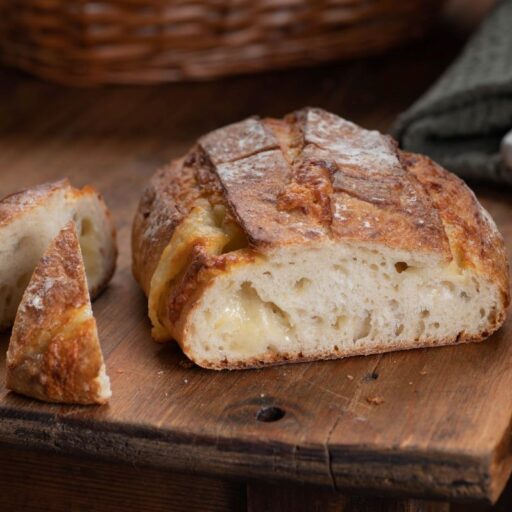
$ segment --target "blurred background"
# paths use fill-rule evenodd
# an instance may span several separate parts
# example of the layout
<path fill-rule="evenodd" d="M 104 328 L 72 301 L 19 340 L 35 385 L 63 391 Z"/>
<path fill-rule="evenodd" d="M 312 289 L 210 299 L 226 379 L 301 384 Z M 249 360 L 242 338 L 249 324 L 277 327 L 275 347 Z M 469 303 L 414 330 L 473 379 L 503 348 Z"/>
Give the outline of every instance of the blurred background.
<path fill-rule="evenodd" d="M 4 99 L 0 104 L 1 129 L 11 137 L 34 130 L 49 133 L 53 121 L 82 144 L 104 144 L 106 136 L 124 140 L 136 136 L 132 151 L 148 143 L 147 149 L 160 163 L 184 151 L 195 138 L 208 130 L 253 114 L 279 116 L 306 105 L 323 107 L 364 126 L 392 132 L 405 148 L 427 153 L 468 180 L 512 182 L 512 173 L 503 171 L 499 150 L 501 140 L 512 124 L 512 101 L 505 116 L 494 91 L 504 80 L 502 69 L 510 55 L 501 47 L 512 47 L 505 34 L 494 38 L 495 31 L 510 32 L 507 24 L 497 28 L 497 19 L 507 17 L 512 25 L 512 3 L 505 0 L 501 14 L 496 13 L 469 54 L 460 56 L 466 42 L 496 4 L 495 0 L 208 0 L 93 0 L 0 0 L 0 74 L 0 90 Z M 424 105 L 408 110 L 455 61 L 455 67 Z M 498 112 L 491 123 L 472 112 L 489 108 L 489 103 Z M 173 142 L 156 152 L 149 148 L 165 139 Z M 512 88 L 512 77 L 506 76 L 508 99 Z M 463 113 L 457 110 L 461 102 L 469 106 Z M 480 148 L 480 154 L 465 154 L 476 147 Z M 497 60 L 491 71 L 484 64 Z M 464 119 L 476 119 L 471 128 Z M 77 162 L 76 174 L 84 163 Z"/>
<path fill-rule="evenodd" d="M 475 27 L 494 2 L 490 0 L 325 0 L 316 1 L 294 0 L 181 0 L 175 1 L 131 0 L 58 1 L 26 0 L 17 2 L 2 0 L 0 24 L 2 58 L 4 62 L 52 81 L 73 85 L 94 85 L 110 83 L 142 84 L 219 78 L 225 76 L 311 65 L 343 59 L 350 59 L 385 53 L 397 46 L 425 36 L 440 19 L 453 23 L 457 30 L 468 31 Z"/>

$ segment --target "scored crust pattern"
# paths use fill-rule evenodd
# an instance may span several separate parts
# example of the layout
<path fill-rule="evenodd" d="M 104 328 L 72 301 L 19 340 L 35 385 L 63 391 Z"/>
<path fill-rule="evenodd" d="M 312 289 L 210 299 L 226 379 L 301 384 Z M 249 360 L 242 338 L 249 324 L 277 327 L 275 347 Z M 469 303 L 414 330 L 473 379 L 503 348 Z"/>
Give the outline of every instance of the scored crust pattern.
<path fill-rule="evenodd" d="M 223 204 L 247 237 L 249 249 L 257 253 L 276 247 L 293 244 L 310 245 L 324 239 L 382 245 L 428 257 L 435 264 L 454 260 L 477 269 L 501 287 L 504 303 L 508 304 L 508 272 L 503 241 L 494 223 L 463 182 L 423 156 L 403 153 L 392 138 L 363 128 L 320 109 L 307 108 L 289 115 L 282 120 L 251 118 L 215 131 L 201 138 L 184 159 L 175 161 L 157 173 L 145 191 L 133 227 L 134 274 L 148 294 L 150 281 L 161 254 L 177 226 L 190 211 L 198 197 L 207 198 L 212 205 Z M 228 254 L 208 257 L 202 254 L 200 265 L 193 257 L 189 265 L 196 275 L 203 269 L 219 269 L 226 260 L 236 256 Z M 180 311 L 168 311 L 174 318 L 179 317 Z"/>
<path fill-rule="evenodd" d="M 207 158 L 211 173 L 215 175 L 221 184 L 226 201 L 254 246 L 296 243 L 303 243 L 323 237 L 381 243 L 406 250 L 431 251 L 444 260 L 450 257 L 448 242 L 440 217 L 427 192 L 413 174 L 409 173 L 400 161 L 396 145 L 390 138 L 373 131 L 367 131 L 334 115 L 318 109 L 305 109 L 280 121 L 249 119 L 214 132 L 200 139 L 198 151 L 203 151 Z"/>

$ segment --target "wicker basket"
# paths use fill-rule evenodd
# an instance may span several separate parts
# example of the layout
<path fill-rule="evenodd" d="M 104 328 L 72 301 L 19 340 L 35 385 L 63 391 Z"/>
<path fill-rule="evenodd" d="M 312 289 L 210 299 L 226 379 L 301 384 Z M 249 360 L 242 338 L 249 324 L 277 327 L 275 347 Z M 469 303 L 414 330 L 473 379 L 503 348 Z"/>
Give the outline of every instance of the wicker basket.
<path fill-rule="evenodd" d="M 0 54 L 4 62 L 57 82 L 80 85 L 108 83 L 139 83 L 201 79 L 366 55 L 385 49 L 423 33 L 438 12 L 443 0 L 93 0 L 0 0 Z"/>

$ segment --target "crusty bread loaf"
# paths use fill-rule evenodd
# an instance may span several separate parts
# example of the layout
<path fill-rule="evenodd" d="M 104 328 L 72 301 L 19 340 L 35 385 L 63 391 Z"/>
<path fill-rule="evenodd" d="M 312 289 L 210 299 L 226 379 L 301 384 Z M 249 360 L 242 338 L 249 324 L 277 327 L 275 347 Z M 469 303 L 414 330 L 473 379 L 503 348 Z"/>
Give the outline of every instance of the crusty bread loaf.
<path fill-rule="evenodd" d="M 0 331 L 12 325 L 22 294 L 37 263 L 48 246 L 63 226 L 72 219 L 76 222 L 86 269 L 90 292 L 93 297 L 97 296 L 107 284 L 114 271 L 117 252 L 114 226 L 109 212 L 102 198 L 94 188 L 87 186 L 82 189 L 77 189 L 71 186 L 67 179 L 45 184 L 9 196 L 0 201 Z"/>
<path fill-rule="evenodd" d="M 53 402 L 83 404 L 104 403 L 111 396 L 110 387 L 97 334 L 96 323 L 92 313 L 84 266 L 75 224 L 72 219 L 57 235 L 37 265 L 22 298 L 16 317 L 7 354 L 7 371 L 6 384 L 8 388 L 22 394 L 42 400 Z"/>
<path fill-rule="evenodd" d="M 509 299 L 509 276 L 504 244 L 494 222 L 462 181 L 424 156 L 401 152 L 392 138 L 367 130 L 320 109 L 304 109 L 280 120 L 252 118 L 205 135 L 185 157 L 158 171 L 143 194 L 133 227 L 133 273 L 149 298 L 149 314 L 153 324 L 153 337 L 159 341 L 176 338 L 186 355 L 201 366 L 214 369 L 252 367 L 285 362 L 322 359 L 483 340 L 503 323 Z"/>

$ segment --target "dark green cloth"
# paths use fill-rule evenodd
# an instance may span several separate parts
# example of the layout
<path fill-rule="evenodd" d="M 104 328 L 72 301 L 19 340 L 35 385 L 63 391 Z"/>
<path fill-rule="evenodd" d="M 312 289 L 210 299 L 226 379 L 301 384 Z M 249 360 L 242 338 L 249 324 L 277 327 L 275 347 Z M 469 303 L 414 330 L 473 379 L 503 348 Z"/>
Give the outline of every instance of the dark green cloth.
<path fill-rule="evenodd" d="M 404 149 L 429 155 L 443 166 L 467 179 L 483 180 L 512 183 L 512 170 L 506 168 L 500 157 L 500 141 L 512 127 L 512 0 L 505 0 L 499 2 L 467 44 L 462 53 L 437 82 L 408 110 L 397 118 L 393 130 L 395 135 Z"/>

